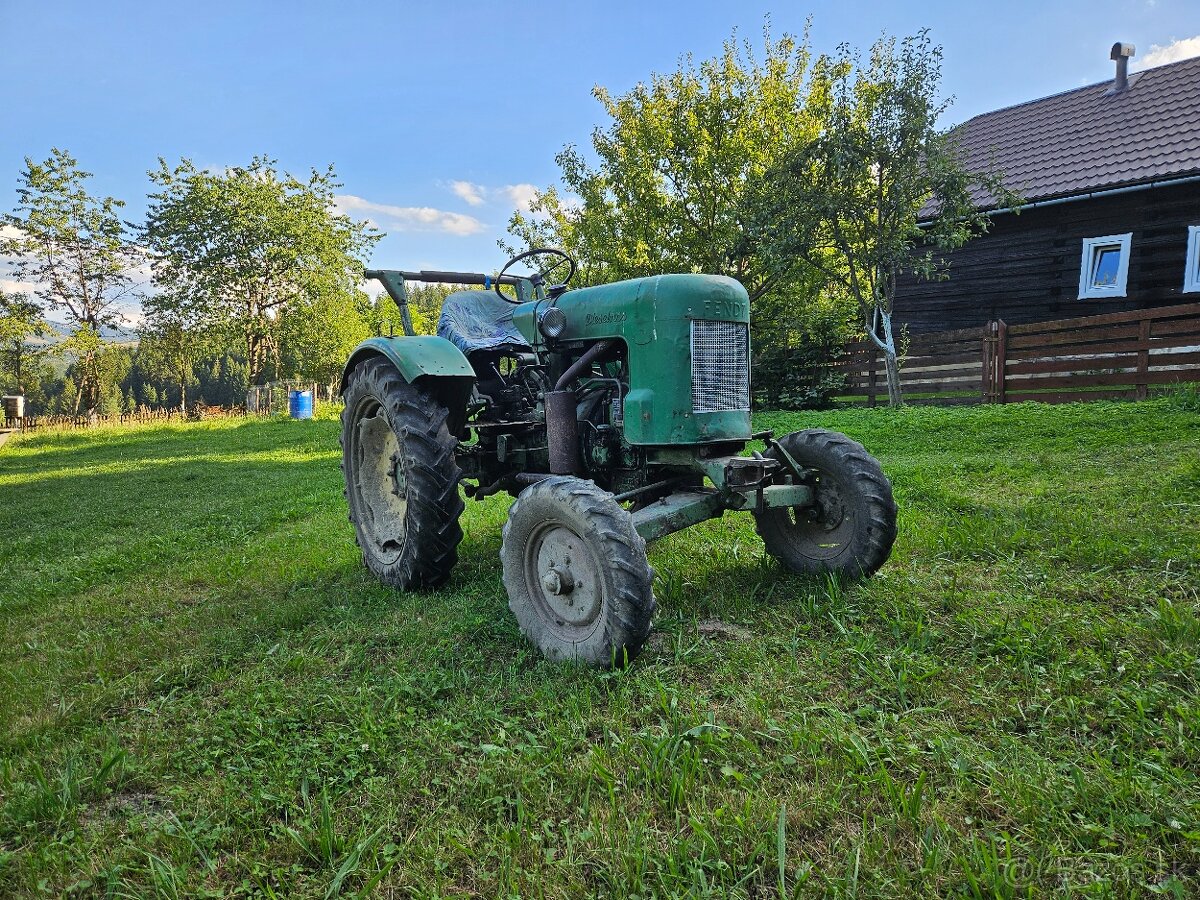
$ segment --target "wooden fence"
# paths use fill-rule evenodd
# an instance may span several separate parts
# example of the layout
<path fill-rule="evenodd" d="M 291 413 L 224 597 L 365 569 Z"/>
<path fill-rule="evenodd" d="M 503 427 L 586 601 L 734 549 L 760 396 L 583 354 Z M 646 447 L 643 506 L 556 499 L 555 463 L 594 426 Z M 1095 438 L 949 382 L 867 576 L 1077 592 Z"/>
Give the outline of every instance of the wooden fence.
<path fill-rule="evenodd" d="M 901 382 L 906 402 L 946 405 L 1029 401 L 1058 402 L 1099 399 L 1145 399 L 1151 386 L 1200 381 L 1200 303 L 1019 325 L 995 321 L 980 328 L 912 335 L 901 367 Z M 864 342 L 852 345 L 838 366 L 848 380 L 841 401 L 874 405 L 887 400 L 886 380 L 882 354 L 874 345 Z"/>
<path fill-rule="evenodd" d="M 196 421 L 211 419 L 241 417 L 247 415 L 243 407 L 226 408 L 209 406 L 197 406 L 185 413 L 177 409 L 165 410 L 147 410 L 115 416 L 90 418 L 86 416 L 56 415 L 26 416 L 20 419 L 4 419 L 4 427 L 22 431 L 48 430 L 65 430 L 126 425 L 160 424 L 169 422 Z"/>

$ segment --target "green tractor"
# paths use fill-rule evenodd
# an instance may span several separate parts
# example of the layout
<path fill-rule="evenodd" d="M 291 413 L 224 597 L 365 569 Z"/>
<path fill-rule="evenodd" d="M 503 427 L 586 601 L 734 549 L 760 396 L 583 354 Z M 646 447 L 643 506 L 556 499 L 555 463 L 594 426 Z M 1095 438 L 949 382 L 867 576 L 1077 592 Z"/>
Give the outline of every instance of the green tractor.
<path fill-rule="evenodd" d="M 649 635 L 655 603 L 646 543 L 731 511 L 750 511 L 767 550 L 790 572 L 865 578 L 887 561 L 896 533 L 896 510 L 888 477 L 861 445 L 838 433 L 814 428 L 779 437 L 751 430 L 749 297 L 738 281 L 718 275 L 670 274 L 568 290 L 576 263 L 561 250 L 536 249 L 512 258 L 496 277 L 473 273 L 372 271 L 400 306 L 407 336 L 372 338 L 355 349 L 343 373 L 343 468 L 350 515 L 366 566 L 383 582 L 402 590 L 434 588 L 449 579 L 462 537 L 460 490 L 478 500 L 505 490 L 514 497 L 501 542 L 503 581 L 521 630 L 546 657 L 601 666 L 622 665 L 637 654 Z M 446 298 L 435 336 L 412 336 L 406 284 L 410 280 L 478 286 Z M 765 442 L 765 452 L 743 452 L 752 439 Z M 521 262 L 533 272 L 509 274 Z"/>

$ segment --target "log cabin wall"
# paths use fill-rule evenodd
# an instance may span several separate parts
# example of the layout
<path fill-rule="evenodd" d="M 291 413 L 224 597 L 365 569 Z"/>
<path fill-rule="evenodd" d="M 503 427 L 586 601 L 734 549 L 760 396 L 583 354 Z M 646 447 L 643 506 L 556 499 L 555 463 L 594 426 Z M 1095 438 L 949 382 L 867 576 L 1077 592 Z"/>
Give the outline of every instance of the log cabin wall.
<path fill-rule="evenodd" d="M 975 327 L 996 320 L 1017 324 L 1150 308 L 1198 301 L 1200 294 L 1183 292 L 1189 225 L 1200 225 L 1200 181 L 1027 209 L 1018 214 L 1006 213 L 993 217 L 991 231 L 949 254 L 950 278 L 944 281 L 920 281 L 908 275 L 897 286 L 895 321 L 916 333 Z M 1077 300 L 1084 239 L 1132 232 L 1126 297 Z"/>

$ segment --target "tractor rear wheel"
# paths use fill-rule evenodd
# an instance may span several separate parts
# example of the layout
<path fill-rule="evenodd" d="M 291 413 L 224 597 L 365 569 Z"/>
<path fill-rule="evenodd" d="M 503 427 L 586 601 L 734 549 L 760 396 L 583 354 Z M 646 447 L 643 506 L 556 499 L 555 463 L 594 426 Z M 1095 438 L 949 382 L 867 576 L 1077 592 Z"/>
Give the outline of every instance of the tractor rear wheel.
<path fill-rule="evenodd" d="M 890 482 L 875 459 L 861 445 L 842 434 L 822 429 L 812 429 L 787 434 L 777 441 L 800 467 L 812 471 L 813 506 L 770 509 L 756 515 L 757 529 L 768 552 L 789 570 L 803 574 L 836 574 L 854 578 L 867 577 L 879 569 L 889 557 L 896 535 L 896 508 Z M 782 455 L 772 446 L 764 455 L 783 461 Z"/>
<path fill-rule="evenodd" d="M 457 547 L 463 536 L 458 520 L 464 506 L 458 490 L 460 471 L 453 455 L 458 442 L 448 431 L 446 409 L 426 393 L 407 382 L 390 362 L 378 356 L 359 364 L 351 374 L 344 394 L 345 406 L 342 416 L 343 471 L 350 516 L 366 567 L 384 583 L 404 590 L 434 587 L 446 581 L 457 558 Z"/>
<path fill-rule="evenodd" d="M 561 475 L 539 481 L 522 492 L 511 507 L 503 532 L 502 550 L 503 578 L 512 610 L 524 635 L 551 661 L 574 660 L 598 667 L 622 666 L 635 657 L 648 637 L 655 603 L 652 590 L 653 572 L 647 561 L 645 543 L 635 529 L 631 514 L 593 482 Z"/>

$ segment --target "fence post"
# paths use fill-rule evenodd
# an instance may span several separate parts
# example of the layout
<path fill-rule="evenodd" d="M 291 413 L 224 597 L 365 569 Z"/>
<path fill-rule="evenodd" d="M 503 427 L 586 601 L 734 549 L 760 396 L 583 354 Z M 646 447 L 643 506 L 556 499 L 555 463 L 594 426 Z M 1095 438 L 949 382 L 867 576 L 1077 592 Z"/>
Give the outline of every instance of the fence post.
<path fill-rule="evenodd" d="M 1148 392 L 1148 357 L 1151 323 L 1148 316 L 1143 315 L 1140 321 L 1137 358 L 1137 381 L 1135 387 L 1136 400 L 1147 400 Z"/>
<path fill-rule="evenodd" d="M 985 326 L 982 344 L 982 402 L 1005 404 L 1006 400 L 1006 388 L 1007 324 L 1002 320 L 993 320 Z"/>
<path fill-rule="evenodd" d="M 869 358 L 868 381 L 868 407 L 876 407 L 877 379 L 877 368 L 876 359 L 877 349 L 872 343 L 868 346 Z"/>
<path fill-rule="evenodd" d="M 995 368 L 994 362 L 995 356 L 997 323 L 991 320 L 984 328 L 981 349 L 981 401 L 985 404 L 994 402 L 995 392 L 994 388 Z"/>
<path fill-rule="evenodd" d="M 1007 323 L 1002 319 L 997 322 L 994 383 L 996 402 L 1006 404 L 1006 375 L 1007 353 Z"/>

